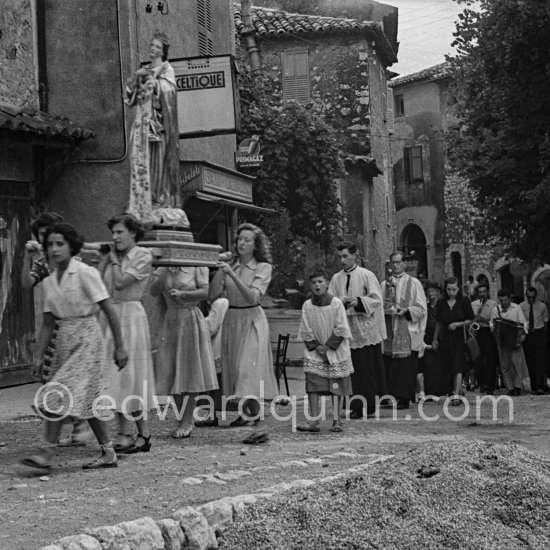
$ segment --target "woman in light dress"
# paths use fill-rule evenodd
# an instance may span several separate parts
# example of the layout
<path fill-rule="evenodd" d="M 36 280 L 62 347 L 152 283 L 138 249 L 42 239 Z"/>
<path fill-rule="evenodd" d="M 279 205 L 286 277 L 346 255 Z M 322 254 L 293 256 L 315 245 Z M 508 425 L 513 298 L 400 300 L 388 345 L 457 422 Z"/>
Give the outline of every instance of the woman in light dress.
<path fill-rule="evenodd" d="M 114 309 L 120 321 L 124 345 L 129 354 L 128 364 L 124 370 L 119 372 L 114 368 L 110 370 L 110 394 L 115 401 L 119 430 L 115 448 L 118 453 L 129 454 L 149 451 L 151 447 L 147 411 L 153 407 L 154 385 L 154 376 L 149 325 L 146 313 L 141 301 L 152 272 L 152 255 L 149 249 L 135 245 L 145 235 L 142 226 L 138 219 L 131 214 L 125 213 L 114 216 L 107 224 L 112 233 L 113 247 L 102 255 L 99 268 L 106 286 L 112 299 Z M 105 327 L 105 334 L 107 350 L 110 357 L 114 344 L 110 331 Z M 138 435 L 134 440 L 132 420 L 136 422 Z"/>
<path fill-rule="evenodd" d="M 218 270 L 212 282 L 210 299 L 214 299 L 223 294 L 229 300 L 229 308 L 225 316 L 222 331 L 222 345 L 221 349 L 223 390 L 224 396 L 232 396 L 240 400 L 243 413 L 232 425 L 236 426 L 248 424 L 248 420 L 254 420 L 252 432 L 243 442 L 250 444 L 265 443 L 269 438 L 265 422 L 260 411 L 260 399 L 272 399 L 277 395 L 278 391 L 274 373 L 268 321 L 264 312 L 260 305 L 260 299 L 266 292 L 271 280 L 272 268 L 267 238 L 259 227 L 247 223 L 238 226 L 235 244 L 236 259 L 231 263 L 218 262 Z"/>
<path fill-rule="evenodd" d="M 172 395 L 181 418 L 180 423 L 173 435 L 174 438 L 186 438 L 190 436 L 194 426 L 193 417 L 196 396 L 218 388 L 213 353 L 208 326 L 198 304 L 207 298 L 209 289 L 208 268 L 202 267 L 161 267 L 154 272 L 150 291 L 153 296 L 162 296 L 166 309 L 159 335 L 158 360 L 155 373 L 157 395 Z"/>
<path fill-rule="evenodd" d="M 63 417 L 68 416 L 87 420 L 101 446 L 102 454 L 98 459 L 84 465 L 84 469 L 108 468 L 117 466 L 117 457 L 110 439 L 107 423 L 102 420 L 102 408 L 106 406 L 101 397 L 107 395 L 107 370 L 112 364 L 107 361 L 98 314 L 100 309 L 106 314 L 114 340 L 114 360 L 120 369 L 127 364 L 128 356 L 123 346 L 119 321 L 110 301 L 108 293 L 97 270 L 74 258 L 82 248 L 83 240 L 71 225 L 60 223 L 48 228 L 45 237 L 48 258 L 57 266 L 52 274 L 44 280 L 44 319 L 33 363 L 33 375 L 38 376 L 42 367 L 44 353 L 50 341 L 56 322 L 58 326 L 52 378 L 49 383 L 42 387 L 35 398 L 35 406 L 46 421 L 45 445 L 37 453 L 22 460 L 23 464 L 37 468 L 50 468 Z"/>

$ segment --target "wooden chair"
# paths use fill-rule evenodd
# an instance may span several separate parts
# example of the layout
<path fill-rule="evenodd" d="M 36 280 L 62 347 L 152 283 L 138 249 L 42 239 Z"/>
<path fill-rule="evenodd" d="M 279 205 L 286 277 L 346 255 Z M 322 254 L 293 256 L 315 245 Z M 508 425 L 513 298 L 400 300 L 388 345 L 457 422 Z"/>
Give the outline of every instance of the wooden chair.
<path fill-rule="evenodd" d="M 279 334 L 275 362 L 275 374 L 278 386 L 280 389 L 280 378 L 282 373 L 284 379 L 286 390 L 287 396 L 291 397 L 290 396 L 286 367 L 289 363 L 287 356 L 287 352 L 290 336 L 289 334 L 285 335 Z"/>

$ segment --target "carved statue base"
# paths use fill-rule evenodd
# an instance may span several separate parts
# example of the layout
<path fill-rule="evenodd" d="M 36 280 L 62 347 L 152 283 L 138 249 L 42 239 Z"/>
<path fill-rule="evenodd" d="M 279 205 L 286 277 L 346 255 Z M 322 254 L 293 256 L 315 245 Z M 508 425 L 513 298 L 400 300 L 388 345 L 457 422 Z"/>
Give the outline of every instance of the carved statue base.
<path fill-rule="evenodd" d="M 153 255 L 153 267 L 163 266 L 202 267 L 215 267 L 220 255 L 222 248 L 218 245 L 170 240 L 145 240 L 138 243 L 141 246 L 150 248 Z"/>
<path fill-rule="evenodd" d="M 181 266 L 214 267 L 218 259 L 222 248 L 218 245 L 211 245 L 200 243 L 194 243 L 193 235 L 190 231 L 190 224 L 184 211 L 178 208 L 154 207 L 152 229 L 146 232 L 144 239 L 138 245 L 150 248 L 153 255 L 153 266 Z"/>
<path fill-rule="evenodd" d="M 186 230 L 176 229 L 169 230 L 164 228 L 160 229 L 155 228 L 149 231 L 146 231 L 144 238 L 145 241 L 153 241 L 158 242 L 163 241 L 194 242 L 193 236 L 191 232 Z"/>

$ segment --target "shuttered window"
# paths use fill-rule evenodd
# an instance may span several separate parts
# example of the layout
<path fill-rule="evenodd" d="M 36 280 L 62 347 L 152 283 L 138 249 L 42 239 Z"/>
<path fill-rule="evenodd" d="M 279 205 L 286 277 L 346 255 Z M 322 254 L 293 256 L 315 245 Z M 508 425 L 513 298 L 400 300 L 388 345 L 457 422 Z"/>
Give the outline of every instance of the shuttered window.
<path fill-rule="evenodd" d="M 386 122 L 389 133 L 394 133 L 394 100 L 393 89 L 388 86 L 386 88 L 387 92 L 386 97 Z"/>
<path fill-rule="evenodd" d="M 288 100 L 295 100 L 302 103 L 310 101 L 310 85 L 309 62 L 308 51 L 302 51 L 300 52 L 285 52 L 281 53 L 283 81 L 283 99 Z"/>
<path fill-rule="evenodd" d="M 198 33 L 199 55 L 206 56 L 211 56 L 213 53 L 212 28 L 212 19 L 211 0 L 197 0 Z"/>
<path fill-rule="evenodd" d="M 405 114 L 404 98 L 403 94 L 399 94 L 401 95 L 395 95 L 394 98 L 394 108 L 395 116 L 399 117 L 400 116 L 404 116 Z"/>
<path fill-rule="evenodd" d="M 415 146 L 413 147 L 406 147 L 404 150 L 404 166 L 405 180 L 409 183 L 423 182 L 423 169 L 422 146 Z"/>

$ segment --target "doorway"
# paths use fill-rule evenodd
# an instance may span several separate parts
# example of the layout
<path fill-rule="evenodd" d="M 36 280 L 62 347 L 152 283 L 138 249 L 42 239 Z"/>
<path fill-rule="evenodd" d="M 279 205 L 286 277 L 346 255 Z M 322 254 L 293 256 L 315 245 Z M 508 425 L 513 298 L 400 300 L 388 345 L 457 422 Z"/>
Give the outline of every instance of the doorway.
<path fill-rule="evenodd" d="M 402 234 L 402 250 L 407 260 L 417 261 L 417 277 L 420 279 L 427 279 L 429 276 L 428 269 L 427 246 L 425 235 L 423 231 L 418 225 L 411 223 L 405 227 Z"/>

